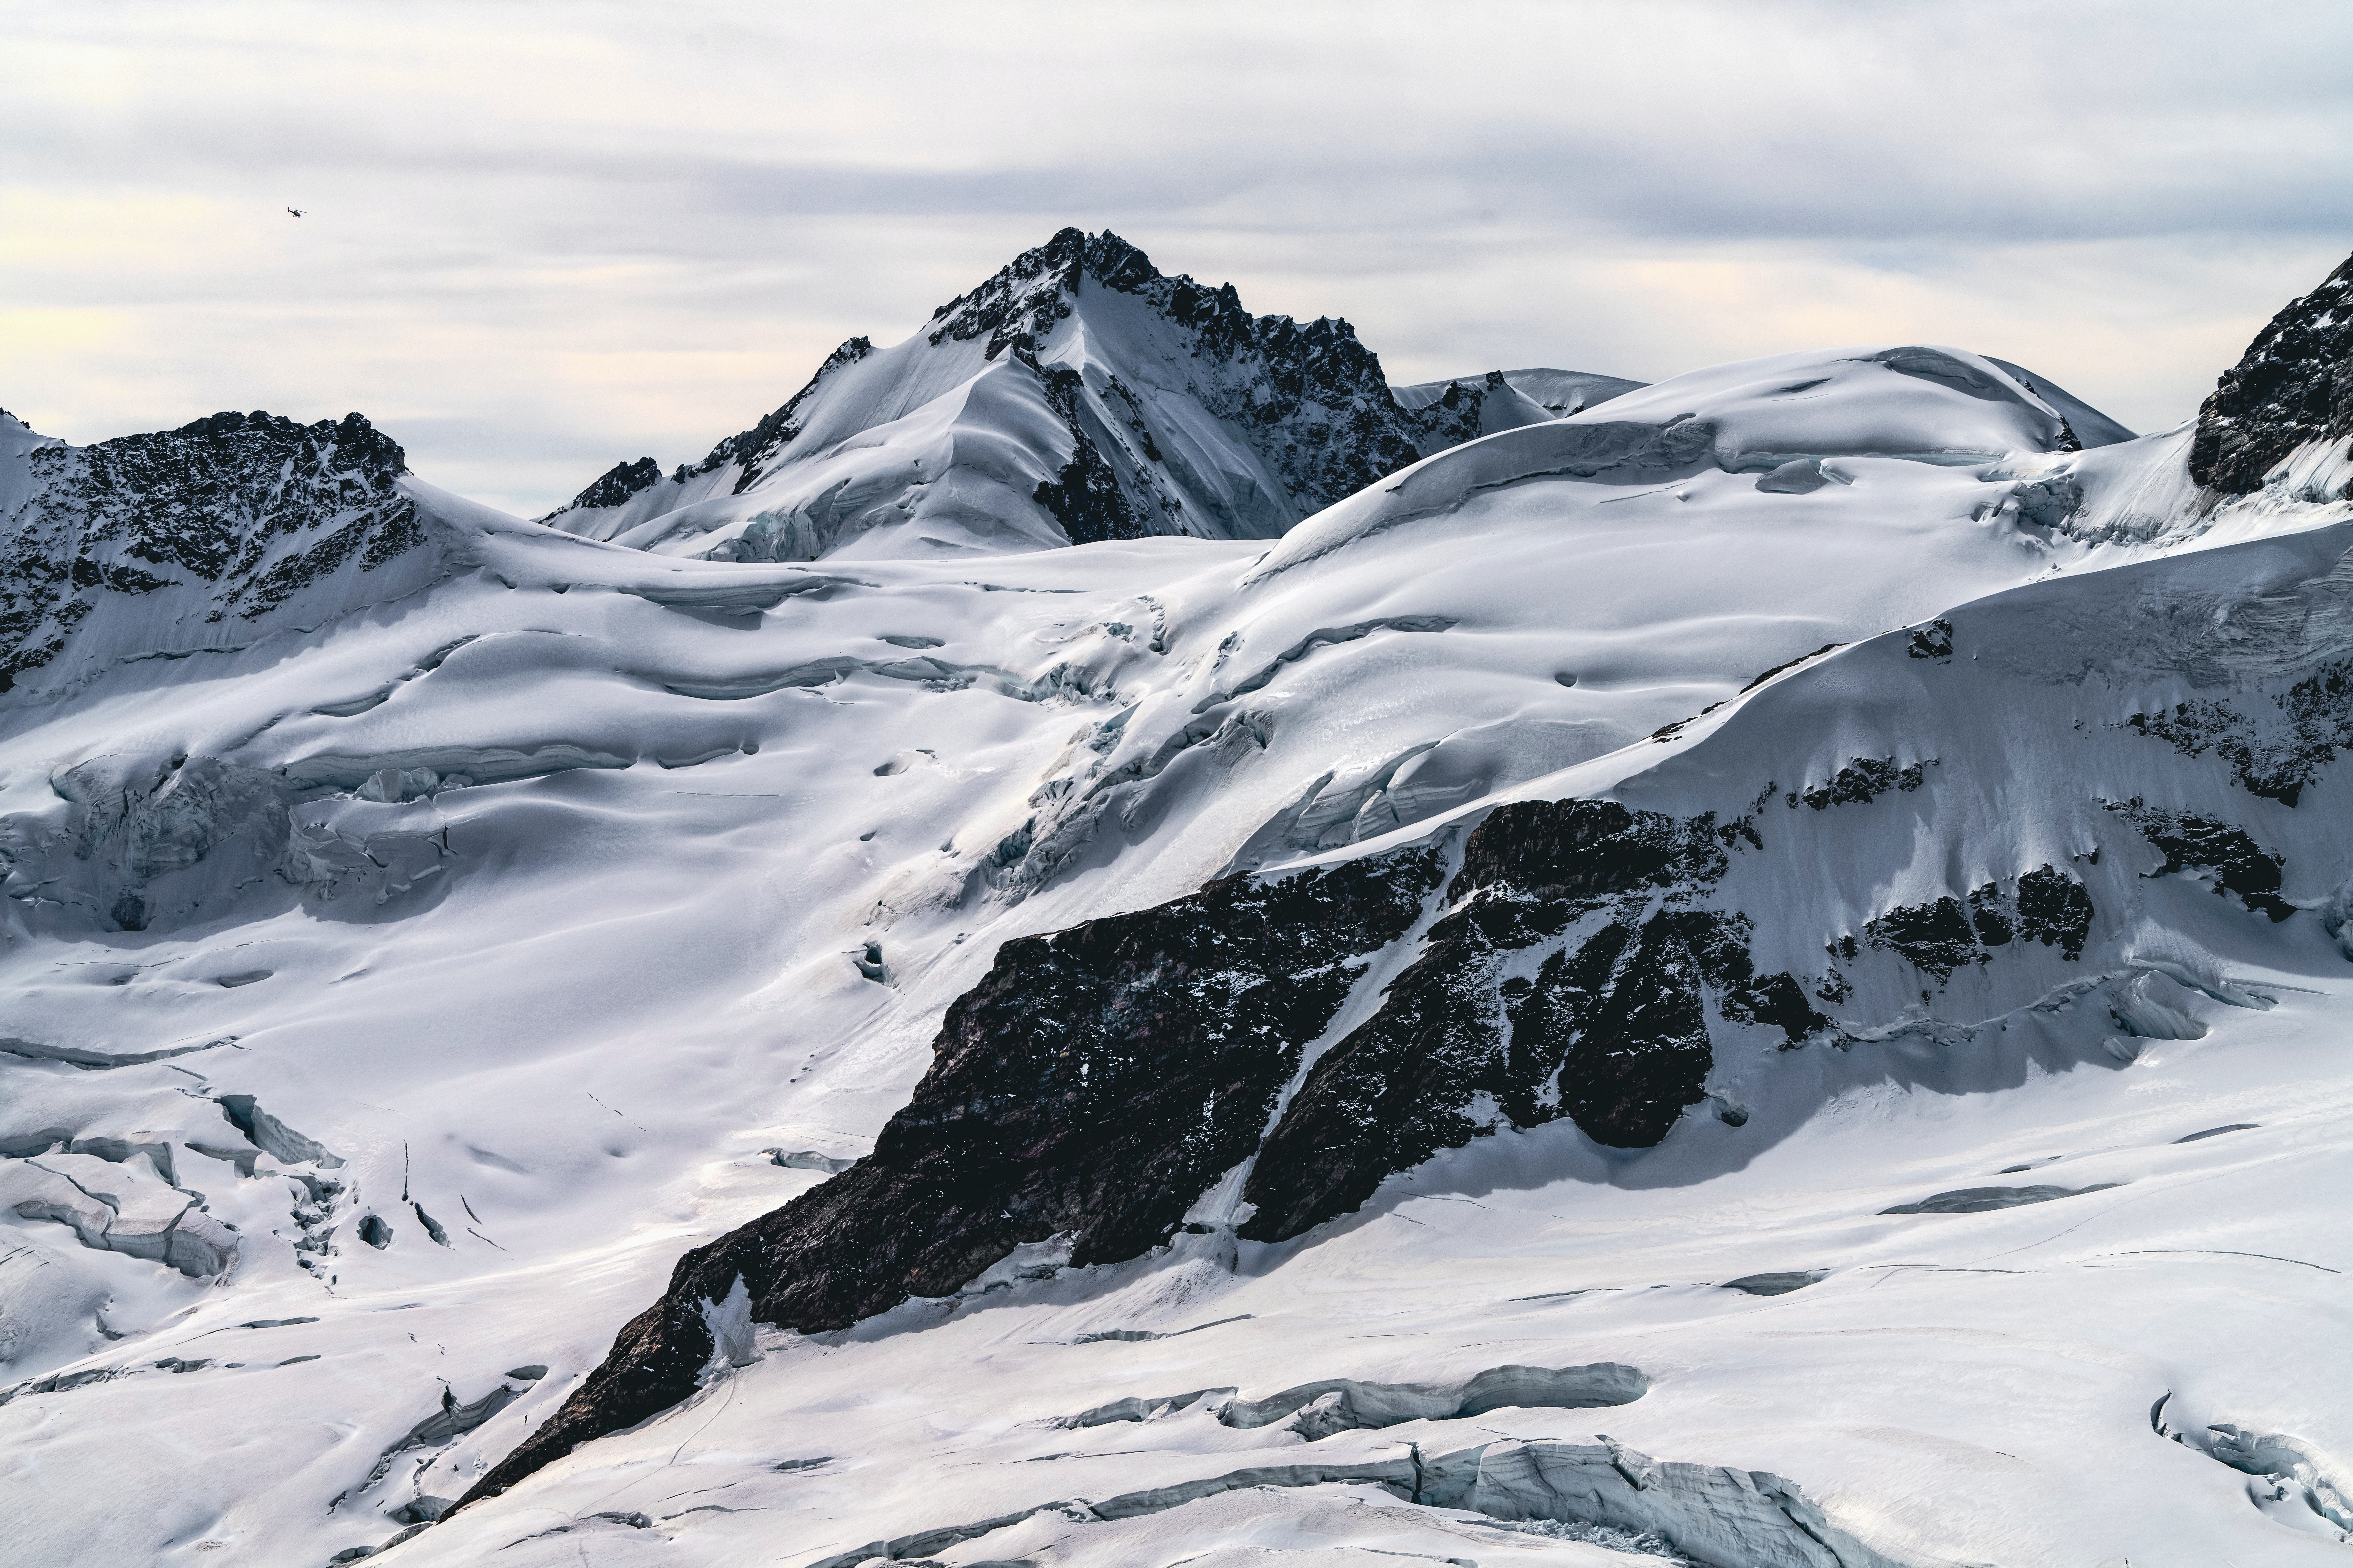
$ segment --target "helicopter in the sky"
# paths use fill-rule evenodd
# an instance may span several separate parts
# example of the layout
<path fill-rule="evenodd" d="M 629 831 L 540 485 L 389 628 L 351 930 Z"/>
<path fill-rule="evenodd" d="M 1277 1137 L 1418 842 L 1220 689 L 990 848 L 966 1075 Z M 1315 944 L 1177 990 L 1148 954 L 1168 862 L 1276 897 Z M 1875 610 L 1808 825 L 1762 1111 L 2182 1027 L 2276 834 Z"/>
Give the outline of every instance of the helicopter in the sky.
<path fill-rule="evenodd" d="M 290 215 L 299 218 L 306 216 L 302 210 L 290 207 L 284 209 Z"/>

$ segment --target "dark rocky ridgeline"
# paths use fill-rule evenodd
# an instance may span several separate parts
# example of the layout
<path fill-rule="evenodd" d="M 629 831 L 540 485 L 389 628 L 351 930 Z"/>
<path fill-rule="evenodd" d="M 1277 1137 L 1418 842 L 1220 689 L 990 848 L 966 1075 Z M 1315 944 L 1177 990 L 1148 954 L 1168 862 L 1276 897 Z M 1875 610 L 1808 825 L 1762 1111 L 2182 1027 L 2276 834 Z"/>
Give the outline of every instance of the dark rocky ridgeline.
<path fill-rule="evenodd" d="M 1108 371 L 1095 386 L 1069 368 L 1040 369 L 1035 353 L 1090 286 L 1137 298 L 1179 331 L 1197 372 L 1188 389 L 1208 411 L 1238 430 L 1283 487 L 1283 495 L 1261 498 L 1261 515 L 1220 516 L 1216 521 L 1235 533 L 1271 533 L 1418 459 L 1422 449 L 1416 422 L 1395 404 L 1377 359 L 1345 321 L 1323 318 L 1303 325 L 1285 316 L 1253 316 L 1229 283 L 1212 289 L 1186 276 L 1163 276 L 1142 251 L 1109 231 L 1092 236 L 1067 227 L 971 292 L 939 309 L 927 333 L 931 343 L 985 339 L 986 358 L 1010 352 L 1039 374 L 1050 403 L 1068 426 L 1073 450 L 1055 479 L 1040 484 L 1036 498 L 1076 542 L 1187 530 L 1186 516 L 1208 500 L 1164 454 L 1151 403 Z"/>
<path fill-rule="evenodd" d="M 1501 370 L 1488 372 L 1482 379 L 1461 379 L 1449 383 L 1437 397 L 1407 412 L 1418 428 L 1420 449 L 1428 455 L 1478 438 L 1486 431 L 1482 421 L 1488 398 L 1512 398 L 1515 395 Z"/>
<path fill-rule="evenodd" d="M 800 432 L 793 417 L 821 388 L 829 376 L 873 353 L 871 340 L 860 335 L 848 340 L 835 349 L 812 377 L 792 398 L 744 431 L 722 440 L 701 461 L 691 467 L 681 465 L 674 477 L 681 479 L 713 471 L 731 462 L 740 461 L 744 468 L 733 489 L 737 494 L 757 480 Z"/>
<path fill-rule="evenodd" d="M 565 506 L 537 520 L 543 522 L 574 509 L 599 509 L 618 506 L 660 481 L 663 476 L 659 464 L 649 456 L 632 461 L 622 461 L 590 484 Z"/>
<path fill-rule="evenodd" d="M 582 1442 L 640 1421 L 687 1396 L 714 1350 L 704 1303 L 724 1301 L 741 1278 L 755 1321 L 811 1331 L 841 1328 L 916 1296 L 948 1296 L 1019 1243 L 1069 1234 L 1076 1264 L 1130 1258 L 1168 1237 L 1207 1185 L 1253 1151 L 1278 1094 L 1296 1071 L 1302 1046 L 1326 1028 L 1371 954 L 1406 934 L 1441 880 L 1439 852 L 1421 847 L 1278 880 L 1236 876 L 1156 909 L 1007 943 L 987 977 L 948 1010 L 928 1073 L 864 1160 L 807 1194 L 681 1259 L 662 1300 L 623 1329 L 607 1360 L 551 1420 L 477 1484 L 466 1500 L 495 1495 Z"/>
<path fill-rule="evenodd" d="M 226 412 L 165 432 L 121 437 L 79 448 L 58 444 L 26 454 L 31 495 L 0 529 L 0 691 L 61 654 L 73 632 L 110 595 L 138 596 L 191 587 L 205 622 L 256 619 L 350 563 L 370 572 L 427 543 L 415 504 L 396 484 L 406 468 L 404 451 L 358 414 L 307 426 L 265 413 Z"/>
<path fill-rule="evenodd" d="M 732 491 L 739 494 L 765 474 L 801 430 L 795 418 L 836 371 L 867 358 L 874 350 L 870 339 L 859 335 L 837 346 L 808 382 L 787 401 L 746 429 L 720 441 L 695 465 L 681 464 L 667 477 L 651 457 L 617 463 L 570 500 L 537 521 L 549 523 L 575 510 L 615 508 L 668 479 L 678 484 L 740 460 L 743 466 Z"/>
<path fill-rule="evenodd" d="M 1208 1185 L 1255 1153 L 1246 1236 L 1285 1239 L 1359 1205 L 1383 1177 L 1499 1127 L 1571 1117 L 1600 1142 L 1654 1143 L 1700 1093 L 1711 1062 L 1706 1014 L 1780 1026 L 1791 1041 L 1824 1026 L 1789 975 L 1755 973 L 1744 917 L 1692 907 L 1725 872 L 1731 845 L 1757 842 L 1749 823 L 1676 819 L 1602 801 L 1514 803 L 1496 809 L 1472 832 L 1418 959 L 1386 990 L 1377 1014 L 1325 1052 L 1262 1141 L 1278 1099 L 1377 952 L 1407 938 L 1445 881 L 1443 850 L 1423 846 L 1276 879 L 1240 875 L 1156 909 L 1007 943 L 987 978 L 948 1010 L 928 1073 L 863 1162 L 778 1210 L 681 1258 L 663 1300 L 624 1328 L 606 1362 L 553 1419 L 481 1480 L 468 1499 L 496 1495 L 580 1443 L 645 1419 L 688 1395 L 717 1348 L 709 1316 L 743 1281 L 751 1319 L 807 1332 L 842 1328 L 912 1298 L 949 1296 L 1021 1244 L 1066 1236 L 1074 1266 L 1132 1258 L 1167 1240 Z"/>
<path fill-rule="evenodd" d="M 2225 494 L 2243 494 L 2258 489 L 2272 468 L 2304 445 L 2353 434 L 2353 258 L 2348 258 L 2315 291 L 2283 309 L 2253 341 L 2240 363 L 2225 373 L 2201 408 L 2189 458 L 2189 472 L 2197 483 Z"/>
<path fill-rule="evenodd" d="M 1380 1010 L 1318 1059 L 1258 1157 L 1244 1195 L 1257 1209 L 1240 1233 L 1254 1239 L 1283 1240 L 1363 1203 L 1384 1177 L 1504 1124 L 1526 1127 L 1567 1116 L 1597 1142 L 1629 1148 L 1653 1145 L 1695 1100 L 1712 1063 L 1704 986 L 1728 1018 L 1780 1025 L 1791 1042 L 1829 1023 L 1809 1006 L 1794 976 L 1756 974 L 1744 916 L 1688 907 L 1728 869 L 1728 848 L 1753 827 L 1632 811 L 1615 803 L 1569 800 L 1508 804 L 1489 815 L 1466 842 L 1463 864 L 1448 890 L 1449 912 L 1431 928 L 1419 958 L 1387 989 Z"/>

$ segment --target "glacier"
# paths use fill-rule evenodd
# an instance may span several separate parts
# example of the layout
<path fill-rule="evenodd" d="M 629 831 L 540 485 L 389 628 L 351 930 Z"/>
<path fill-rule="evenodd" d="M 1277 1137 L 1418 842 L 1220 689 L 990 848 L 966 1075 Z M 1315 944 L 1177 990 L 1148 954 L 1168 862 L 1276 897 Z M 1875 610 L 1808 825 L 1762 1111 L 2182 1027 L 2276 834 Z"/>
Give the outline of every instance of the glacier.
<path fill-rule="evenodd" d="M 852 339 L 797 396 L 693 467 L 628 461 L 538 522 L 434 488 L 371 423 L 240 415 L 75 448 L 0 416 L 0 1482 L 25 1563 L 327 1562 L 1064 1564 L 1877 1564 L 2319 1563 L 2353 1532 L 2353 1411 L 2327 1361 L 2353 1252 L 2336 1210 L 2353 838 L 2333 806 L 2353 728 L 2353 410 L 2337 316 L 2353 264 L 2281 313 L 2196 419 L 2136 436 L 2026 366 L 1941 344 L 1848 344 L 1639 382 L 1530 369 L 1395 388 L 1345 323 L 1256 316 L 1111 237 L 1064 230 L 890 349 Z"/>

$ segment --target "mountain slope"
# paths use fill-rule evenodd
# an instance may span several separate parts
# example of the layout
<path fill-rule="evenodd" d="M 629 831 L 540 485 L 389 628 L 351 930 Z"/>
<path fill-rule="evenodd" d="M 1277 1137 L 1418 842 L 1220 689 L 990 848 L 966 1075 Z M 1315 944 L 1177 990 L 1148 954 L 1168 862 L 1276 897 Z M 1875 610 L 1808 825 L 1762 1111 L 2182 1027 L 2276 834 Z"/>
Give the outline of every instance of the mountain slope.
<path fill-rule="evenodd" d="M 2344 584 L 2353 582 L 2353 524 L 2343 524 L 2021 588 L 1767 678 L 1713 715 L 1535 785 L 1543 794 L 1365 859 L 1225 882 L 1162 908 L 1002 948 L 991 975 L 950 1009 L 928 1077 L 852 1173 L 681 1261 L 664 1302 L 628 1327 L 606 1367 L 477 1490 L 491 1496 L 581 1438 L 638 1421 L 691 1393 L 714 1346 L 704 1306 L 743 1289 L 752 1320 L 812 1334 L 956 1289 L 1000 1255 L 1052 1240 L 1071 1268 L 1114 1263 L 1171 1242 L 1205 1189 L 1233 1183 L 1230 1235 L 1282 1243 L 1356 1208 L 1388 1178 L 1477 1138 L 1568 1119 L 1594 1146 L 1652 1147 L 1701 1102 L 1738 1127 L 1788 1052 L 1919 1038 L 1963 1054 L 2019 1026 L 2079 1062 L 2134 1059 L 2106 1035 L 2185 1030 L 2191 999 L 2235 994 L 2191 935 L 2209 921 L 2189 899 L 2222 895 L 2234 953 L 2333 895 L 2353 858 L 2337 812 L 2293 809 L 2353 738 Z M 2327 942 L 2316 916 L 2275 938 L 2290 967 Z M 2210 881 L 2192 895 L 2143 884 L 2188 868 Z M 2042 1015 L 2063 1005 L 2102 1026 L 2045 1026 Z M 1031 1127 L 1018 1108 L 1053 1108 L 1050 1130 Z M 2153 956 L 2149 923 L 2178 934 Z"/>
<path fill-rule="evenodd" d="M 872 562 L 849 570 L 675 561 L 480 515 L 420 490 L 484 570 L 443 584 L 382 625 L 346 626 L 290 661 L 258 649 L 211 667 L 125 666 L 78 712 L 18 721 L 23 790 L 5 802 L 25 941 L 16 958 L 35 1079 L 18 1091 L 26 1139 L 62 1127 L 69 1145 L 248 1150 L 256 1174 L 193 1185 L 234 1233 L 238 1321 L 297 1316 L 318 1291 L 470 1292 L 489 1269 L 510 1308 L 463 1327 L 437 1308 L 436 1343 L 567 1369 L 418 1457 L 464 1474 L 548 1414 L 669 1267 L 661 1250 L 750 1219 L 829 1162 L 860 1154 L 913 1087 L 940 1013 L 986 976 L 999 944 L 1185 894 L 1221 870 L 1366 841 L 1617 748 L 1735 694 L 1760 670 L 2115 547 L 2036 520 L 2020 496 L 2090 455 L 2021 451 L 1970 468 L 1882 456 L 1824 458 L 1821 484 L 1776 487 L 1708 432 L 1744 429 L 1755 375 L 1688 390 L 1675 424 L 1547 422 L 1443 454 L 1297 531 L 1278 547 L 1162 539 L 997 560 L 981 583 L 965 566 Z M 145 1334 L 204 1296 L 193 1277 L 144 1307 L 110 1270 L 152 1268 L 37 1220 L 58 1282 L 16 1358 L 28 1376 L 72 1369 L 111 1332 Z M 375 1461 L 420 1419 L 413 1364 L 359 1317 L 332 1342 L 411 1370 L 335 1403 L 367 1436 L 322 1458 L 273 1510 L 354 1494 L 396 1509 Z M 222 1109 L 237 1096 L 308 1142 L 262 1149 Z M 69 1390 L 91 1439 L 137 1378 Z M 550 1342 L 544 1302 L 588 1271 L 606 1282 Z M 91 940 L 121 952 L 121 986 L 72 984 Z M 1891 376 L 1849 353 L 1805 360 L 1816 375 Z M 1962 429 L 1981 400 L 1947 387 L 1943 424 Z M 1229 1114 L 1247 1124 L 1264 1066 L 1237 1083 Z M 685 1175 L 649 1188 L 632 1171 L 646 1157 Z M 691 1046 L 649 1057 L 632 1042 L 683 1032 Z M 187 777 L 209 781 L 203 812 L 179 805 Z M 130 897 L 142 931 L 107 931 Z M 1816 448 L 1869 447 L 1825 428 Z M 462 1384 L 476 1403 L 513 1382 Z"/>
<path fill-rule="evenodd" d="M 587 537 L 716 560 L 770 561 L 1016 548 L 1167 534 L 1215 539 L 1273 538 L 1302 517 L 1428 453 L 1467 438 L 1452 406 L 1425 417 L 1392 398 L 1377 361 L 1345 321 L 1251 316 L 1229 284 L 1215 289 L 1156 271 L 1144 254 L 1114 235 L 1065 230 L 937 311 L 922 333 L 884 350 L 860 337 L 841 345 L 794 398 L 693 465 L 662 477 L 649 458 L 618 466 L 544 521 Z M 1551 416 L 1514 397 L 1514 423 Z"/>
<path fill-rule="evenodd" d="M 1267 541 L 1166 537 L 817 563 L 684 559 L 502 517 L 396 474 L 438 563 L 413 593 L 314 623 L 292 598 L 199 658 L 137 658 L 143 622 L 48 686 L 0 698 L 0 976 L 13 1000 L 0 1059 L 0 1488 L 34 1560 L 554 1563 L 1204 1563 L 1232 1568 L 1377 1568 L 1398 1553 L 1493 1563 L 1885 1564 L 2317 1562 L 2353 1521 L 2353 1418 L 2338 1375 L 2345 996 L 2348 508 L 2279 479 L 2235 500 L 2199 495 L 2188 428 L 2132 439 L 2035 375 L 1964 351 L 1899 343 L 1715 367 L 1417 459 Z M 1052 329 L 1100 342 L 1131 298 L 1089 275 Z"/>

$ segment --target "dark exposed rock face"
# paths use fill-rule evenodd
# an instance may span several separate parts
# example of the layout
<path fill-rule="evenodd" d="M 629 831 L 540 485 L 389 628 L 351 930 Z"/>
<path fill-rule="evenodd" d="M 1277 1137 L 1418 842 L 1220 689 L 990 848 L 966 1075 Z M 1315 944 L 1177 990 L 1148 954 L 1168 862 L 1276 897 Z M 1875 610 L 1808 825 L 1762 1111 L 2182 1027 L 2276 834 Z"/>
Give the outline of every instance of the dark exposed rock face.
<path fill-rule="evenodd" d="M 1997 950 L 2019 940 L 2059 947 L 2064 960 L 2079 960 L 2096 911 L 2084 887 L 2049 864 L 2021 876 L 2010 891 L 1993 882 L 1970 891 L 1966 901 L 1947 895 L 1926 904 L 1891 909 L 1862 927 L 1862 944 L 1896 954 L 1942 984 L 1965 965 L 1990 963 Z M 1829 944 L 1832 956 L 1855 956 L 1853 937 Z"/>
<path fill-rule="evenodd" d="M 1948 895 L 1924 905 L 1894 908 L 1865 925 L 1862 937 L 1870 946 L 1896 952 L 1912 964 L 1943 981 L 1962 965 L 1986 957 L 1978 951 L 1977 935 L 1960 902 Z M 2000 927 L 1989 934 L 2000 935 Z"/>
<path fill-rule="evenodd" d="M 1906 647 L 1907 658 L 1947 662 L 1952 657 L 1954 628 L 1948 621 L 1938 617 L 1914 630 Z"/>
<path fill-rule="evenodd" d="M 1532 1126 L 1566 1115 L 1600 1143 L 1652 1145 L 1699 1093 L 1711 1061 L 1702 981 L 1726 991 L 1725 1012 L 1782 1019 L 1798 986 L 1788 975 L 1757 982 L 1737 918 L 1672 907 L 1711 886 L 1726 869 L 1726 835 L 1709 816 L 1685 822 L 1607 802 L 1572 801 L 1508 804 L 1489 815 L 1466 842 L 1463 864 L 1449 889 L 1450 911 L 1430 929 L 1419 956 L 1388 988 L 1380 1009 L 1316 1061 L 1260 1155 L 1244 1194 L 1258 1208 L 1242 1235 L 1282 1240 L 1362 1203 L 1384 1177 L 1504 1124 Z M 1609 916 L 1579 940 L 1561 938 L 1605 910 Z M 1799 999 L 1794 1038 L 1817 1020 Z M 1670 907 L 1646 912 L 1660 893 Z"/>
<path fill-rule="evenodd" d="M 2105 803 L 2125 818 L 2168 858 L 2154 876 L 2197 868 L 2213 876 L 2217 894 L 2236 895 L 2248 909 L 2264 913 L 2274 922 L 2284 921 L 2295 913 L 2295 908 L 2278 896 L 2283 883 L 2283 863 L 2259 848 L 2243 829 L 2205 816 L 2155 808 L 2137 797 L 2125 803 Z"/>
<path fill-rule="evenodd" d="M 652 458 L 647 457 L 619 463 L 585 489 L 573 500 L 547 516 L 552 517 L 575 508 L 604 508 L 625 504 L 629 499 L 658 483 L 663 478 L 659 466 Z"/>
<path fill-rule="evenodd" d="M 865 1160 L 786 1206 L 681 1258 L 664 1299 L 623 1329 L 604 1365 L 469 1497 L 494 1496 L 581 1442 L 645 1419 L 688 1395 L 723 1347 L 712 1314 L 741 1285 L 751 1320 L 806 1331 L 839 1329 L 915 1298 L 955 1294 L 1023 1245 L 1060 1238 L 1075 1266 L 1132 1258 L 1170 1239 L 1205 1190 L 1249 1161 L 1238 1232 L 1251 1240 L 1284 1241 L 1362 1205 L 1385 1178 L 1487 1133 L 1569 1119 L 1595 1142 L 1624 1148 L 1655 1144 L 1705 1091 L 1715 1028 L 1761 1025 L 1792 1046 L 1832 1026 L 1791 973 L 1758 973 L 1748 917 L 1716 905 L 1735 858 L 1765 848 L 1755 816 L 1675 818 L 1607 800 L 1511 802 L 1488 812 L 1462 842 L 1450 879 L 1448 839 L 1277 879 L 1237 875 L 1166 906 L 1006 944 L 987 979 L 948 1010 L 930 1071 Z M 2021 942 L 2047 942 L 2078 957 L 2094 915 L 2087 892 L 2050 866 L 1872 923 L 1870 941 L 1942 973 Z M 1384 949 L 1403 963 L 1363 1019 L 1309 1059 Z M 1852 935 L 1830 944 L 1833 957 L 1860 955 Z"/>
<path fill-rule="evenodd" d="M 1825 784 L 1790 794 L 1789 804 L 1794 805 L 1799 801 L 1818 811 L 1839 804 L 1865 804 L 1893 789 L 1906 792 L 1917 790 L 1925 781 L 1924 764 L 1916 763 L 1900 768 L 1893 759 L 1857 759 L 1845 765 Z"/>
<path fill-rule="evenodd" d="M 917 1295 L 949 1295 L 1018 1243 L 1069 1234 L 1076 1264 L 1129 1258 L 1168 1237 L 1205 1185 L 1250 1153 L 1303 1047 L 1327 1026 L 1371 953 L 1405 934 L 1440 882 L 1437 852 L 1424 848 L 1276 881 L 1234 877 L 1166 906 L 1006 944 L 987 979 L 951 1007 L 935 1045 L 934 1065 L 866 1160 L 789 1205 L 680 1260 L 664 1300 L 625 1328 L 607 1362 L 556 1415 L 469 1495 L 493 1495 L 582 1441 L 637 1422 L 683 1398 L 713 1351 L 702 1304 L 723 1300 L 741 1277 L 756 1319 L 811 1331 L 842 1327 Z"/>
<path fill-rule="evenodd" d="M 2315 291 L 2283 309 L 2255 339 L 2240 363 L 2225 373 L 2201 408 L 2189 458 L 2189 473 L 2198 483 L 2227 494 L 2243 494 L 2258 489 L 2272 468 L 2304 445 L 2353 434 L 2353 258 L 2348 258 Z"/>
<path fill-rule="evenodd" d="M 1031 356 L 1026 360 L 1039 377 L 1050 404 L 1065 421 L 1072 440 L 1072 455 L 1053 481 L 1040 481 L 1032 497 L 1060 522 L 1071 543 L 1145 537 L 1157 531 L 1129 500 L 1129 490 L 1150 484 L 1140 473 L 1124 487 L 1119 473 L 1103 454 L 1103 431 L 1089 428 L 1101 424 L 1085 400 L 1082 376 L 1065 365 L 1040 366 Z M 1173 515 L 1177 510 L 1158 486 L 1150 486 L 1157 514 Z M 1134 428 L 1147 450 L 1153 450 L 1149 430 L 1138 417 Z M 1017 348 L 1017 354 L 1028 355 L 1027 348 Z"/>
<path fill-rule="evenodd" d="M 368 573 L 427 543 L 415 504 L 396 484 L 406 468 L 403 449 L 358 414 L 306 426 L 269 414 L 229 411 L 165 432 L 121 437 L 78 449 L 59 443 L 26 454 L 32 494 L 14 514 L 0 521 L 0 691 L 61 654 L 75 629 L 110 595 L 139 596 L 179 591 L 203 622 L 253 621 L 348 564 Z"/>
<path fill-rule="evenodd" d="M 2353 741 L 2353 660 L 2332 662 L 2271 699 L 2279 717 L 2221 699 L 2178 703 L 2170 710 L 2135 713 L 2124 721 L 2138 732 L 2169 742 L 2182 755 L 2195 757 L 2211 751 L 2230 763 L 2240 784 L 2253 794 L 2295 806 L 2303 792 Z"/>
<path fill-rule="evenodd" d="M 2058 946 L 2066 961 L 2079 960 L 2096 912 L 2084 886 L 2048 864 L 2020 879 L 2016 895 L 2016 928 L 2020 940 Z M 1989 884 L 1970 896 L 1983 932 L 1986 917 L 1998 905 L 1998 885 Z"/>
<path fill-rule="evenodd" d="M 1754 828 L 1576 800 L 1505 805 L 1471 833 L 1450 884 L 1440 847 L 1419 847 L 1279 879 L 1234 876 L 1164 907 L 1006 944 L 987 978 L 946 1014 L 930 1071 L 864 1161 L 779 1210 L 681 1259 L 663 1300 L 624 1328 L 606 1363 L 558 1413 L 469 1495 L 493 1496 L 580 1442 L 644 1419 L 687 1395 L 715 1352 L 706 1313 L 743 1281 L 753 1320 L 810 1331 L 841 1328 L 911 1299 L 950 1295 L 1020 1244 L 1067 1237 L 1073 1265 L 1126 1259 L 1166 1240 L 1208 1185 L 1254 1154 L 1244 1236 L 1282 1240 L 1359 1205 L 1383 1177 L 1497 1128 L 1572 1117 L 1596 1140 L 1626 1146 L 1655 1142 L 1695 1099 L 1711 1062 L 1707 1015 L 1779 1026 L 1791 1041 L 1826 1026 L 1789 974 L 1757 975 L 1745 917 L 1688 907 L 1725 874 L 1730 845 L 1755 841 Z M 1370 1018 L 1323 1053 L 1263 1140 L 1269 1115 L 1377 952 L 1408 938 L 1443 884 L 1446 909 Z"/>

